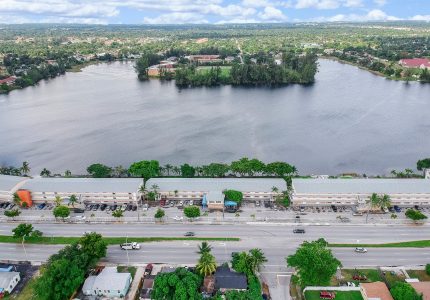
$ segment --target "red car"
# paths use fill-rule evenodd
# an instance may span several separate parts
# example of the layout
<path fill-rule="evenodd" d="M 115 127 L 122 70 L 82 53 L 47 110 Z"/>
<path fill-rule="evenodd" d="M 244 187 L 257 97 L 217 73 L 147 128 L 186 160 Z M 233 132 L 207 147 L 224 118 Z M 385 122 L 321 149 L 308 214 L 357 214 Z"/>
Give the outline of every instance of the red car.
<path fill-rule="evenodd" d="M 144 276 L 152 275 L 151 274 L 153 269 L 153 265 L 152 264 L 148 264 L 146 267 L 144 272 Z"/>
<path fill-rule="evenodd" d="M 323 291 L 321 291 L 320 294 L 320 298 L 323 299 L 335 299 L 335 292 Z"/>

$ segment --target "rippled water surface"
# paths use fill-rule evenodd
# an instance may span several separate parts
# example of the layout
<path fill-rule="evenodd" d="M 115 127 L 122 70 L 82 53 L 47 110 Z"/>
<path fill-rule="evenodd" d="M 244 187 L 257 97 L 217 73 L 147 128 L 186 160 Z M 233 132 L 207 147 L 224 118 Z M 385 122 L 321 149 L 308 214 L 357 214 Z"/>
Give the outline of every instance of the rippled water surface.
<path fill-rule="evenodd" d="M 229 86 L 214 88 L 177 89 L 173 82 L 165 83 L 155 80 L 140 83 L 136 78 L 132 63 L 118 62 L 89 66 L 79 73 L 71 73 L 0 97 L 0 164 L 20 164 L 25 160 L 29 161 L 35 174 L 45 167 L 58 173 L 68 169 L 81 173 L 91 163 L 100 162 L 110 165 L 128 165 L 134 161 L 144 159 L 158 159 L 162 164 L 186 162 L 196 164 L 218 161 L 228 162 L 243 156 L 256 157 L 264 161 L 285 160 L 296 165 L 301 173 L 333 174 L 352 171 L 370 174 L 388 172 L 392 169 L 414 167 L 417 159 L 430 156 L 430 85 L 390 81 L 354 67 L 322 59 L 316 83 L 310 86 L 293 85 L 277 89 L 259 88 L 233 88 Z"/>

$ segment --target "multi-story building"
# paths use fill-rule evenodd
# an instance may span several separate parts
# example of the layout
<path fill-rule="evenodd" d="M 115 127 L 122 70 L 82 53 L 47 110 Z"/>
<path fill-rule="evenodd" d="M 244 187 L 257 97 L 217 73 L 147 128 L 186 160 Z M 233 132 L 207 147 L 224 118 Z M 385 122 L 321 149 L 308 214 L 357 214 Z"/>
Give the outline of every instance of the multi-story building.
<path fill-rule="evenodd" d="M 293 179 L 291 197 L 293 205 L 306 206 L 325 206 L 330 205 L 353 206 L 365 203 L 373 193 L 380 194 L 386 194 L 390 196 L 392 205 L 405 206 L 426 206 L 430 205 L 430 180 L 426 179 Z"/>

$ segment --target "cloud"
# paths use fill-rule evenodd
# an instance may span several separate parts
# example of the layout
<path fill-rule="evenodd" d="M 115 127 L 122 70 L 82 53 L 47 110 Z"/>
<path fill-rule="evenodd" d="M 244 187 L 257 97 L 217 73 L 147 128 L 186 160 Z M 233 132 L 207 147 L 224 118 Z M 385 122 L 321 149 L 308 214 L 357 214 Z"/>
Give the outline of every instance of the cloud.
<path fill-rule="evenodd" d="M 387 3 L 387 0 L 374 0 L 374 3 L 377 5 L 382 7 L 383 6 Z"/>
<path fill-rule="evenodd" d="M 377 21 L 389 21 L 400 20 L 400 19 L 394 16 L 387 15 L 384 11 L 377 9 L 375 9 L 368 12 L 368 13 L 364 15 L 352 14 L 340 14 L 330 17 L 322 17 L 315 19 L 315 21 L 324 22 L 328 21 L 331 22 L 354 22 Z"/>
<path fill-rule="evenodd" d="M 233 19 L 225 20 L 221 20 L 215 23 L 218 24 L 235 24 L 252 23 L 261 23 L 261 20 L 245 18 L 246 19 L 239 18 L 235 18 Z"/>
<path fill-rule="evenodd" d="M 430 22 L 430 15 L 416 15 L 412 17 L 411 20 L 418 21 L 425 21 Z"/>
<path fill-rule="evenodd" d="M 264 11 L 259 13 L 258 16 L 263 20 L 269 22 L 276 22 L 285 21 L 288 19 L 287 18 L 283 13 L 282 11 L 274 7 L 270 6 L 266 7 L 265 7 Z"/>
<path fill-rule="evenodd" d="M 346 0 L 344 4 L 345 7 L 362 7 L 363 5 L 363 1 L 361 0 Z"/>
<path fill-rule="evenodd" d="M 336 0 L 298 0 L 295 6 L 295 8 L 300 9 L 310 8 L 323 9 L 334 9 L 339 8 L 341 4 L 340 1 Z"/>
<path fill-rule="evenodd" d="M 171 14 L 166 14 L 153 18 L 145 17 L 143 21 L 143 23 L 148 24 L 187 24 L 185 23 L 192 24 L 199 24 L 210 23 L 206 20 L 202 16 L 191 13 L 169 13 Z"/>

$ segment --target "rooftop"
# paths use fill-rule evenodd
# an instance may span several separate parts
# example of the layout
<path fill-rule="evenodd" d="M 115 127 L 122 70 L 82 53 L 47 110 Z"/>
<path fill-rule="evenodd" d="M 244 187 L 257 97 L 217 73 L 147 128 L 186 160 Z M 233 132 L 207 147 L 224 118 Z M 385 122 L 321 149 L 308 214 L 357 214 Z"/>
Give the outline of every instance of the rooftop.
<path fill-rule="evenodd" d="M 128 192 L 130 193 L 135 192 L 139 189 L 139 185 L 142 184 L 142 179 L 136 178 L 36 178 L 27 181 L 22 188 L 27 189 L 33 192 L 72 192 L 79 193 L 92 192 L 96 193 L 103 192 Z"/>
<path fill-rule="evenodd" d="M 17 275 L 19 275 L 19 272 L 0 272 L 0 290 L 8 288 L 12 279 Z"/>
<path fill-rule="evenodd" d="M 367 298 L 376 298 L 382 300 L 393 300 L 393 299 L 385 283 L 381 282 L 374 282 L 372 283 L 362 283 L 360 284 L 362 288 L 365 292 L 367 296 Z"/>
<path fill-rule="evenodd" d="M 336 193 L 367 194 L 373 193 L 388 194 L 393 194 L 398 193 L 398 194 L 421 193 L 430 193 L 430 180 L 426 179 L 293 179 L 293 186 L 295 193 L 322 194 Z"/>
<path fill-rule="evenodd" d="M 18 184 L 19 183 L 24 181 L 29 178 L 23 177 L 14 176 L 4 175 L 0 175 L 0 190 L 3 191 L 11 191 L 11 193 Z"/>
<path fill-rule="evenodd" d="M 409 284 L 416 290 L 418 294 L 422 294 L 423 296 L 423 300 L 430 300 L 430 282 L 426 281 L 428 282 L 413 282 Z"/>
<path fill-rule="evenodd" d="M 105 267 L 99 275 L 94 279 L 89 279 L 90 282 L 93 281 L 93 289 L 102 290 L 123 290 L 126 286 L 129 280 L 131 280 L 131 273 L 118 273 L 116 267 Z"/>
<path fill-rule="evenodd" d="M 238 273 L 230 270 L 229 266 L 221 266 L 216 268 L 215 276 L 215 287 L 218 291 L 218 289 L 231 289 L 244 290 L 248 287 L 247 283 L 247 279 L 245 274 Z"/>
<path fill-rule="evenodd" d="M 226 189 L 232 189 L 244 192 L 271 192 L 273 186 L 277 187 L 279 191 L 286 190 L 286 183 L 284 179 L 261 178 L 154 178 L 149 180 L 146 186 L 150 187 L 155 184 L 159 186 L 160 191 L 172 191 L 176 190 L 181 191 L 199 191 L 203 192 L 216 191 L 222 191 Z"/>

